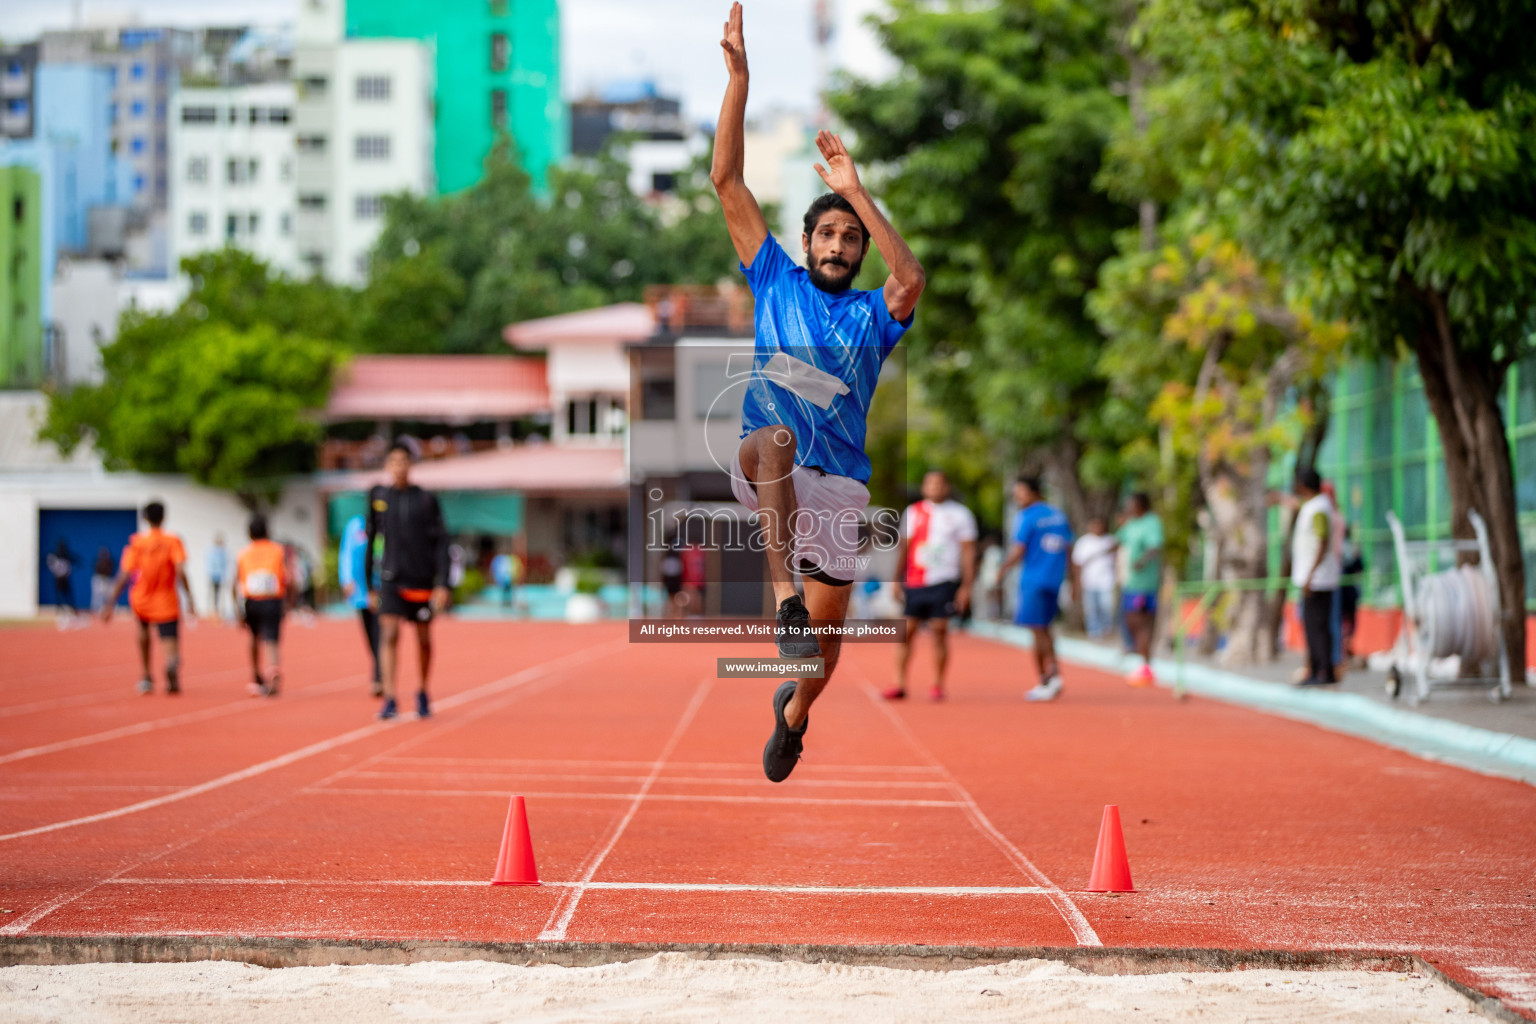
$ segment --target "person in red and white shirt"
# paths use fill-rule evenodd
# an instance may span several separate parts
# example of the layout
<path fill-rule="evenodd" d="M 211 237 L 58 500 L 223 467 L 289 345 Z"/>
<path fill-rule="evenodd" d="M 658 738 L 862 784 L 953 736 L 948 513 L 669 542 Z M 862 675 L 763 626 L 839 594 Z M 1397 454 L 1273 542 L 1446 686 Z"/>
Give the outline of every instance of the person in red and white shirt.
<path fill-rule="evenodd" d="M 906 697 L 906 675 L 914 636 L 925 622 L 933 632 L 936 674 L 929 697 L 936 701 L 944 699 L 944 676 L 947 663 L 947 630 L 949 618 L 964 611 L 969 605 L 975 572 L 977 525 L 972 511 L 950 497 L 950 484 L 944 472 L 932 469 L 924 477 L 921 490 L 923 498 L 906 509 L 902 518 L 897 561 L 902 573 L 896 595 L 903 598 L 907 629 L 898 651 L 896 686 L 883 692 L 885 699 L 897 700 Z"/>

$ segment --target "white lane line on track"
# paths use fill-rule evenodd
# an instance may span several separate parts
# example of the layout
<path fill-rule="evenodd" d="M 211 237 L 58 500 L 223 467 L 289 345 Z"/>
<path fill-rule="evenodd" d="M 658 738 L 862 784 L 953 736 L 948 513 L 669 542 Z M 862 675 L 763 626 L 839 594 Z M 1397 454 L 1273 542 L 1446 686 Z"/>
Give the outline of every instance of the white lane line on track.
<path fill-rule="evenodd" d="M 220 821 L 205 829 L 199 830 L 162 848 L 158 852 L 147 854 L 129 862 L 112 875 L 42 904 L 0 928 L 0 935 L 21 935 L 38 921 L 84 896 L 105 884 L 109 884 L 135 870 L 203 840 L 219 831 L 282 802 L 287 797 L 279 797 L 262 804 L 247 808 Z"/>
<path fill-rule="evenodd" d="M 0 708 L 0 718 L 82 706 L 116 704 L 142 704 L 145 696 L 135 693 L 131 684 L 117 686 L 109 691 L 99 691 L 68 697 L 61 697 L 8 707 Z M 248 676 L 248 669 L 200 672 L 191 677 L 190 684 L 195 687 L 202 683 L 222 680 L 226 678 Z M 130 669 L 126 676 L 137 675 L 137 669 Z"/>
<path fill-rule="evenodd" d="M 1059 912 L 1080 946 L 1098 947 L 1103 944 L 1093 928 L 1071 898 L 1034 865 L 986 816 L 969 792 L 918 739 L 902 718 L 896 713 L 868 679 L 861 679 L 859 684 L 873 705 L 882 712 L 919 756 L 942 769 L 945 777 L 952 785 L 954 794 L 962 801 L 973 824 L 999 851 L 1023 873 L 1048 891 L 1052 903 Z"/>
<path fill-rule="evenodd" d="M 614 768 L 649 769 L 654 765 L 651 761 L 468 758 L 400 757 L 381 755 L 369 761 L 380 764 L 397 762 L 408 765 L 437 765 L 470 767 L 539 768 Z M 802 762 L 796 772 L 827 773 L 888 773 L 892 774 L 919 773 L 930 776 L 943 773 L 943 769 L 931 766 L 891 765 L 842 765 L 823 763 L 810 764 Z M 666 765 L 665 771 L 737 771 L 746 774 L 754 784 L 761 783 L 761 765 L 756 763 L 686 762 L 672 761 Z M 797 785 L 802 784 L 797 773 Z M 884 785 L 888 780 L 880 779 Z M 918 783 L 896 783 L 905 785 Z"/>
<path fill-rule="evenodd" d="M 1006 896 L 1049 895 L 1050 890 L 1033 886 L 830 886 L 769 884 L 560 881 L 541 881 L 540 887 L 605 891 L 639 891 L 673 893 L 756 893 L 822 895 Z M 153 886 L 254 886 L 355 888 L 396 887 L 420 887 L 491 888 L 487 880 L 371 880 L 192 878 L 114 877 L 103 884 Z"/>
<path fill-rule="evenodd" d="M 377 722 L 304 747 L 217 778 L 156 798 L 102 812 L 1 835 L 1 842 L 47 833 L 121 817 L 186 799 L 254 777 L 395 727 L 413 719 L 399 719 L 389 722 Z M 627 643 L 627 639 L 586 649 L 537 665 L 438 702 L 438 708 L 455 707 L 469 701 L 523 685 L 553 670 L 595 657 L 620 643 Z"/>
<path fill-rule="evenodd" d="M 943 800 L 859 798 L 774 797 L 733 794 L 664 794 L 648 793 L 644 799 L 657 802 L 757 804 L 964 808 L 966 804 L 959 800 Z M 450 797 L 492 797 L 505 800 L 508 795 L 507 789 L 485 790 L 363 788 L 346 788 L 326 786 L 313 786 L 299 791 L 302 795 L 323 796 L 331 795 L 407 797 L 411 796 Z M 636 792 L 589 793 L 553 791 L 541 792 L 519 791 L 526 798 L 551 799 L 636 800 Z"/>
<path fill-rule="evenodd" d="M 258 708 L 275 707 L 274 699 L 247 698 L 196 711 L 138 723 L 105 731 L 11 752 L 0 756 L 0 765 L 159 730 L 203 721 Z M 361 674 L 354 674 L 314 687 L 294 691 L 292 695 L 285 695 L 289 701 L 336 692 L 356 686 Z"/>
<path fill-rule="evenodd" d="M 537 937 L 542 941 L 563 941 L 569 925 L 591 881 L 634 817 L 665 766 L 670 755 L 680 741 L 712 687 L 713 679 L 705 678 L 698 686 L 674 729 L 664 745 L 647 778 L 634 795 L 631 803 L 604 843 L 589 859 L 581 875 L 580 883 L 567 891 L 553 909 L 545 927 Z"/>
<path fill-rule="evenodd" d="M 350 778 L 385 779 L 472 779 L 481 778 L 550 781 L 622 783 L 644 781 L 645 775 L 622 775 L 512 772 L 424 771 L 354 771 L 348 774 Z M 946 790 L 950 788 L 948 783 L 940 781 L 902 781 L 886 779 L 810 779 L 797 781 L 797 787 L 822 787 L 930 789 Z M 671 785 L 737 786 L 761 787 L 763 778 L 744 779 L 683 777 L 663 775 L 657 783 Z"/>

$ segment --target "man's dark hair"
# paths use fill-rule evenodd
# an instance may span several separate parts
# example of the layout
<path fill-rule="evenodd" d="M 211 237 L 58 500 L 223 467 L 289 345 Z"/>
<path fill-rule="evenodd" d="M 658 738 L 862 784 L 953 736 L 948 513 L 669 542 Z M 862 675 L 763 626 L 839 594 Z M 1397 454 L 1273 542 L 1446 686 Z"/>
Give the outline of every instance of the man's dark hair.
<path fill-rule="evenodd" d="M 160 526 L 164 520 L 165 510 L 163 504 L 158 501 L 151 501 L 143 508 L 143 519 L 152 526 Z"/>
<path fill-rule="evenodd" d="M 1131 496 L 1131 503 L 1144 514 L 1150 511 L 1152 507 L 1150 496 L 1146 491 L 1136 491 Z"/>
<path fill-rule="evenodd" d="M 1043 496 L 1043 492 L 1040 478 L 1036 476 L 1022 475 L 1017 478 L 1016 483 L 1024 486 L 1037 496 Z"/>
<path fill-rule="evenodd" d="M 811 203 L 804 216 L 803 226 L 804 234 L 808 236 L 814 234 L 815 229 L 823 215 L 830 210 L 839 210 L 852 215 L 858 222 L 862 232 L 864 243 L 868 244 L 870 237 L 869 231 L 848 200 L 836 193 L 830 192 L 820 196 Z"/>
<path fill-rule="evenodd" d="M 248 533 L 251 540 L 256 541 L 269 539 L 269 533 L 268 524 L 265 516 L 260 514 L 254 514 L 250 520 L 248 528 Z"/>
<path fill-rule="evenodd" d="M 390 446 L 386 453 L 386 457 L 396 451 L 401 451 L 414 461 L 417 457 L 415 449 L 403 435 L 395 439 Z"/>
<path fill-rule="evenodd" d="M 1319 492 L 1321 488 L 1321 479 L 1314 467 L 1303 467 L 1298 469 L 1295 475 L 1295 481 L 1300 486 L 1314 492 Z"/>

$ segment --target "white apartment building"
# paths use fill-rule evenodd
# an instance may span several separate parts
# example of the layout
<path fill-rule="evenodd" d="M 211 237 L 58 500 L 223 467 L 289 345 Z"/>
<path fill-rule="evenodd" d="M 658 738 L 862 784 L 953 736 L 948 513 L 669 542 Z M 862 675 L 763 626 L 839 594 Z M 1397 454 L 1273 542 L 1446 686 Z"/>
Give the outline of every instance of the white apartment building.
<path fill-rule="evenodd" d="M 346 39 L 341 36 L 342 0 L 305 0 L 300 10 L 293 64 L 298 94 L 295 119 L 296 173 L 296 233 L 299 263 L 335 282 L 357 285 L 366 280 L 368 255 L 382 226 L 383 198 L 395 192 L 429 193 L 435 190 L 433 117 L 434 53 L 428 44 L 404 39 Z"/>
<path fill-rule="evenodd" d="M 173 93 L 170 132 L 170 230 L 172 267 L 178 266 L 182 258 L 229 244 L 248 251 L 280 270 L 298 273 L 295 221 L 294 85 L 286 81 L 220 88 L 186 88 Z"/>

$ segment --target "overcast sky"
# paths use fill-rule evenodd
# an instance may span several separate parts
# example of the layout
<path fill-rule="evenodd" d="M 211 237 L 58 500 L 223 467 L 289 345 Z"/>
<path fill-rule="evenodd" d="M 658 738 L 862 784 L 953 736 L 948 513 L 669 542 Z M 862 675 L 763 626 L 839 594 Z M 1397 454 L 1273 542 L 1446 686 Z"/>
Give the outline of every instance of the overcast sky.
<path fill-rule="evenodd" d="M 666 93 L 683 96 L 687 115 L 694 120 L 713 120 L 726 77 L 718 43 L 729 0 L 561 0 L 566 95 L 575 96 L 612 78 L 654 77 Z M 752 61 L 751 111 L 765 110 L 774 105 L 810 110 L 815 101 L 816 65 L 812 28 L 813 0 L 746 0 L 745 24 L 749 55 Z M 82 0 L 86 22 L 132 15 L 141 23 L 189 26 L 204 24 L 275 23 L 293 20 L 300 0 L 174 0 Z M 69 27 L 71 0 L 0 0 L 0 38 L 15 42 L 33 37 L 43 29 Z M 842 61 L 867 74 L 879 64 L 867 34 L 854 29 L 862 12 L 877 6 L 880 0 L 840 0 L 837 19 L 844 27 L 837 42 Z"/>

